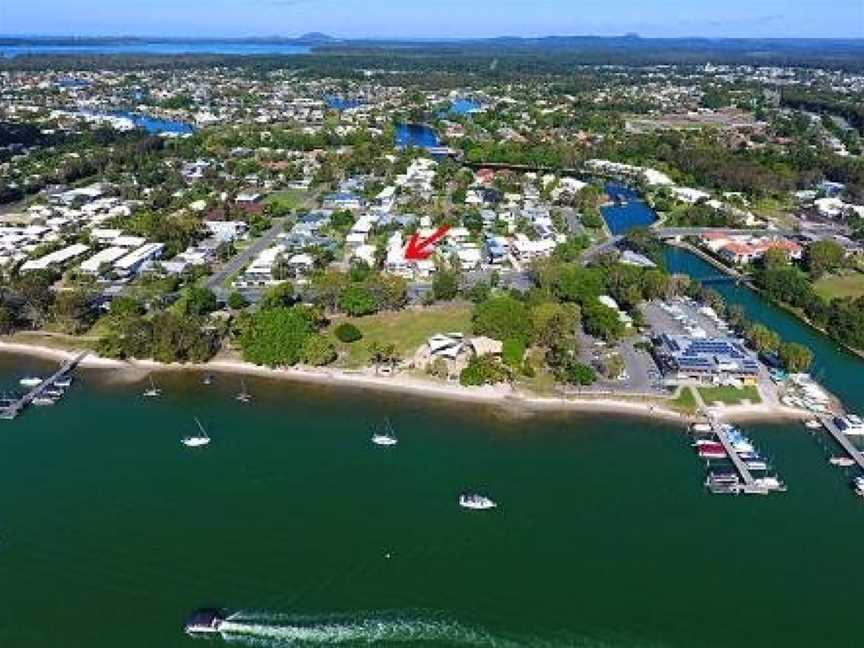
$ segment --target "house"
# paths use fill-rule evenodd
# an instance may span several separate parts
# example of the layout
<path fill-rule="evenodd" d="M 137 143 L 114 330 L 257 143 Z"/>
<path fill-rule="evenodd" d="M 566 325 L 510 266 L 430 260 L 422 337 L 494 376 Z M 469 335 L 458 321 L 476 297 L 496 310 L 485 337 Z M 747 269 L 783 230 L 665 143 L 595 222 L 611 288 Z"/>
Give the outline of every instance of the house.
<path fill-rule="evenodd" d="M 83 273 L 94 275 L 99 273 L 103 270 L 112 266 L 117 261 L 130 252 L 126 248 L 114 246 L 102 250 L 82 263 L 79 268 Z"/>
<path fill-rule="evenodd" d="M 46 270 L 50 268 L 61 267 L 67 263 L 85 254 L 90 248 L 82 244 L 74 244 L 36 259 L 25 262 L 19 270 L 23 272 Z"/>
<path fill-rule="evenodd" d="M 339 210 L 349 210 L 353 211 L 360 210 L 363 206 L 361 198 L 356 194 L 349 192 L 338 192 L 326 195 L 323 200 L 323 206 L 328 209 Z"/>
<path fill-rule="evenodd" d="M 140 271 L 145 264 L 160 257 L 165 246 L 163 243 L 148 243 L 128 253 L 123 257 L 116 261 L 114 267 L 117 272 L 124 275 L 134 274 Z"/>

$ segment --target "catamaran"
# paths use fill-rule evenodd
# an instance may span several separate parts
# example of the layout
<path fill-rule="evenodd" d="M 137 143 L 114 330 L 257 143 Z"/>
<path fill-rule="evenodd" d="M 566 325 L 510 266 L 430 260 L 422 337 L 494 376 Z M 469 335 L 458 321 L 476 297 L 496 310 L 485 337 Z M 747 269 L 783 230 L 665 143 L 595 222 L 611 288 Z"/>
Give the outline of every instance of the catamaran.
<path fill-rule="evenodd" d="M 200 447 L 208 445 L 211 441 L 211 439 L 201 423 L 196 417 L 195 420 L 199 430 L 198 434 L 185 437 L 181 440 L 183 444 L 188 447 Z"/>
<path fill-rule="evenodd" d="M 150 388 L 146 390 L 143 394 L 144 397 L 152 398 L 157 397 L 161 395 L 161 391 L 156 385 L 151 375 L 149 377 Z"/>
<path fill-rule="evenodd" d="M 392 446 L 398 444 L 398 438 L 396 437 L 389 419 L 386 419 L 384 431 L 375 433 L 371 438 L 372 443 L 381 446 Z"/>
<path fill-rule="evenodd" d="M 497 508 L 497 503 L 485 496 L 474 493 L 465 493 L 459 496 L 459 506 L 465 508 L 475 510 L 487 510 Z"/>
<path fill-rule="evenodd" d="M 245 381 L 241 378 L 241 392 L 236 395 L 236 400 L 243 403 L 249 403 L 252 399 L 252 395 L 248 392 L 246 388 Z"/>

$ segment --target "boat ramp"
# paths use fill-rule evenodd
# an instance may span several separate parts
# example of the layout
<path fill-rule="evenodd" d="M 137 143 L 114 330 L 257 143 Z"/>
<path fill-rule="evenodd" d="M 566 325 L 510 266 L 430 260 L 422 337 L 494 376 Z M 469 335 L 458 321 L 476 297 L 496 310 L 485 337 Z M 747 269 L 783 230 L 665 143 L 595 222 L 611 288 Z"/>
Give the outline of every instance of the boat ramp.
<path fill-rule="evenodd" d="M 69 376 L 86 356 L 90 352 L 83 352 L 68 360 L 53 374 L 44 380 L 25 394 L 9 402 L 0 409 L 0 419 L 12 420 L 16 418 L 31 404 L 49 389 L 55 386 L 58 381 Z"/>

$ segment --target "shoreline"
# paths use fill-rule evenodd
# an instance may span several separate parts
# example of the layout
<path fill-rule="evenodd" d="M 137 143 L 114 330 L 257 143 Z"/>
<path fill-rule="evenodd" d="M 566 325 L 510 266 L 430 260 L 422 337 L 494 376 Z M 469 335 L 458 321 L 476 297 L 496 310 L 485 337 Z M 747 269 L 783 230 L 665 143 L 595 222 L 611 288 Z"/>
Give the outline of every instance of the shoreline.
<path fill-rule="evenodd" d="M 127 372 L 127 378 L 134 382 L 141 380 L 150 372 L 204 372 L 252 376 L 301 383 L 412 394 L 424 398 L 500 405 L 504 411 L 516 412 L 603 412 L 652 418 L 688 424 L 699 416 L 666 407 L 660 402 L 622 398 L 601 394 L 594 396 L 584 394 L 558 398 L 535 395 L 504 385 L 467 388 L 452 384 L 436 382 L 406 375 L 387 377 L 378 376 L 358 370 L 294 367 L 274 369 L 232 359 L 218 358 L 202 364 L 166 364 L 150 360 L 117 360 L 98 356 L 91 351 L 79 366 L 84 369 L 103 370 L 113 369 Z M 737 405 L 710 409 L 720 418 L 727 421 L 778 421 L 801 420 L 810 416 L 808 412 L 780 405 L 768 406 L 762 405 Z M 75 355 L 76 351 L 0 340 L 0 353 L 37 357 L 48 360 L 63 361 Z"/>

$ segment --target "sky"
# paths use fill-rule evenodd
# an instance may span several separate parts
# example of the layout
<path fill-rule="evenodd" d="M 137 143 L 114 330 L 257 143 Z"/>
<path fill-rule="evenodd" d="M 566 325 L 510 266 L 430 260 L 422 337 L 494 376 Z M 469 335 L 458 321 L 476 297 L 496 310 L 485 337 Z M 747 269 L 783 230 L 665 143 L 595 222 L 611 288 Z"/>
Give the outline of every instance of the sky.
<path fill-rule="evenodd" d="M 620 35 L 634 32 L 646 37 L 807 37 L 864 38 L 864 0 L 408 0 L 0 0 L 0 35 L 113 35 L 231 37 L 258 36 L 295 36 L 308 32 L 322 32 L 339 37 L 414 38 L 568 35 Z"/>

